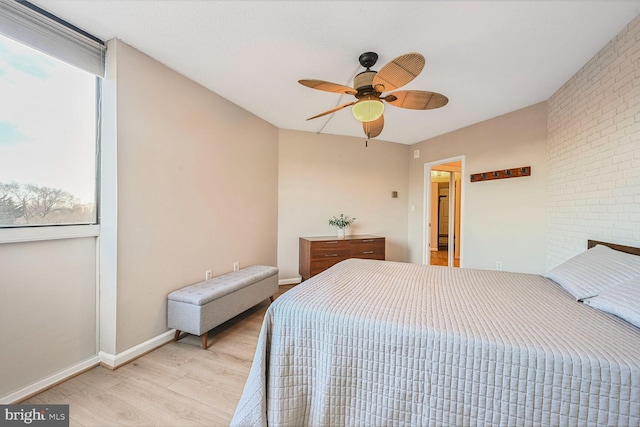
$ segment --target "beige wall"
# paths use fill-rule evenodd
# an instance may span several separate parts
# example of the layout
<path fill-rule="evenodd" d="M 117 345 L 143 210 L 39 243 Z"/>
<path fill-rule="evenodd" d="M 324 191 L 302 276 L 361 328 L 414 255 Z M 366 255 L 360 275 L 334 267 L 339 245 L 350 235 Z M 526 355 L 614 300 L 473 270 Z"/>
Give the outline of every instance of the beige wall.
<path fill-rule="evenodd" d="M 376 140 L 371 140 L 366 148 L 364 138 L 343 137 L 280 129 L 279 155 L 278 262 L 281 280 L 298 278 L 298 239 L 302 236 L 316 236 L 335 235 L 336 229 L 328 224 L 329 219 L 342 213 L 357 218 L 354 224 L 346 229 L 348 234 L 372 234 L 386 237 L 387 260 L 407 261 L 406 238 L 407 234 L 408 166 L 409 146 Z M 392 191 L 398 191 L 398 198 L 391 198 Z"/>
<path fill-rule="evenodd" d="M 640 74 L 639 70 L 640 58 L 640 17 L 639 15 L 549 99 L 549 179 L 547 205 L 548 220 L 546 268 L 550 269 L 572 256 L 585 250 L 588 239 L 599 240 L 640 247 Z"/>
<path fill-rule="evenodd" d="M 0 244 L 0 336 L 2 340 L 0 347 L 0 399 L 23 388 L 96 355 L 96 271 L 95 267 L 96 237 L 83 238 Z"/>
<path fill-rule="evenodd" d="M 424 164 L 458 156 L 465 156 L 462 196 L 461 232 L 462 236 L 461 253 L 461 266 L 470 268 L 495 269 L 497 261 L 502 261 L 504 270 L 520 272 L 544 273 L 545 228 L 546 135 L 547 117 L 547 103 L 541 103 L 410 146 L 411 152 L 420 149 L 420 158 L 410 160 L 410 192 L 409 205 L 415 207 L 415 211 L 410 211 L 408 240 L 411 262 L 420 263 L 424 262 L 423 239 Z M 512 168 L 522 166 L 532 166 L 532 176 L 470 183 L 469 174 Z"/>
<path fill-rule="evenodd" d="M 205 270 L 211 269 L 216 276 L 233 270 L 233 261 L 239 261 L 241 266 L 256 264 L 277 265 L 278 129 L 271 125 L 125 44 L 118 41 L 117 50 L 117 304 L 116 352 L 121 352 L 167 331 L 166 314 L 166 297 L 171 291 L 204 279 Z"/>

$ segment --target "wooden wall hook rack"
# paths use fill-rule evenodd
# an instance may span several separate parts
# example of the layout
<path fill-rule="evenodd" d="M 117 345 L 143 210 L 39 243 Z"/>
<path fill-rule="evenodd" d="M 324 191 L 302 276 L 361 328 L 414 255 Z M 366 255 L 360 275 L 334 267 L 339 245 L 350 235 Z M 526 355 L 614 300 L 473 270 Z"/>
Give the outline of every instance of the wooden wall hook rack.
<path fill-rule="evenodd" d="M 518 177 L 531 176 L 531 167 L 529 166 L 515 168 L 474 174 L 470 174 L 470 181 L 473 182 L 484 181 L 488 180 L 501 179 Z"/>

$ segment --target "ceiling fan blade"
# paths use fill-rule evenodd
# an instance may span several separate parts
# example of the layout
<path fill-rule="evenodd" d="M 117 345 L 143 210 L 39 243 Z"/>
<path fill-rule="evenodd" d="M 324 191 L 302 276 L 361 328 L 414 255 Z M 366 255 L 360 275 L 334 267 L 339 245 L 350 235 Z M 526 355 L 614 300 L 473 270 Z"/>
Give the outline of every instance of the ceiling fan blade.
<path fill-rule="evenodd" d="M 306 80 L 299 80 L 299 83 L 310 88 L 329 92 L 355 95 L 358 91 L 353 88 L 338 84 L 320 80 L 308 79 Z"/>
<path fill-rule="evenodd" d="M 420 74 L 425 64 L 425 59 L 420 53 L 409 53 L 396 58 L 382 67 L 373 80 L 372 86 L 380 85 L 384 85 L 384 90 L 379 92 L 394 90 L 407 84 Z"/>
<path fill-rule="evenodd" d="M 408 91 L 397 91 L 390 94 L 383 98 L 387 102 L 394 106 L 407 109 L 426 110 L 439 108 L 445 106 L 448 102 L 448 97 L 438 93 L 425 91 L 410 90 Z"/>
<path fill-rule="evenodd" d="M 362 124 L 365 135 L 369 138 L 374 138 L 378 136 L 382 132 L 384 125 L 384 115 L 382 115 L 377 119 L 370 122 L 363 122 Z"/>
<path fill-rule="evenodd" d="M 329 110 L 322 113 L 306 119 L 307 121 L 310 120 L 329 114 L 333 113 L 347 107 L 355 104 L 357 102 L 353 101 L 355 102 L 348 103 L 334 108 Z"/>

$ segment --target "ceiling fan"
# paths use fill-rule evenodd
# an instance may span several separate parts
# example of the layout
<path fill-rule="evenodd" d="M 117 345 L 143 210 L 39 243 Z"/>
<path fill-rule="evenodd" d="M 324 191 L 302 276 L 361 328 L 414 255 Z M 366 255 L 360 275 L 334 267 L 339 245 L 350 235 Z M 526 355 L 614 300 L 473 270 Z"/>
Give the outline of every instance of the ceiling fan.
<path fill-rule="evenodd" d="M 334 93 L 354 95 L 357 100 L 334 108 L 307 119 L 311 120 L 340 110 L 352 105 L 352 111 L 355 118 L 362 123 L 365 135 L 369 138 L 377 137 L 382 132 L 384 125 L 384 101 L 396 107 L 418 110 L 426 110 L 444 107 L 448 102 L 448 98 L 441 94 L 433 92 L 414 90 L 395 91 L 382 96 L 384 92 L 393 91 L 407 84 L 420 74 L 425 64 L 425 58 L 420 53 L 409 53 L 398 57 L 388 63 L 377 72 L 370 69 L 378 61 L 378 55 L 373 52 L 366 52 L 359 56 L 360 65 L 367 69 L 355 76 L 353 88 L 338 84 L 320 80 L 299 80 L 299 83 L 310 88 Z"/>

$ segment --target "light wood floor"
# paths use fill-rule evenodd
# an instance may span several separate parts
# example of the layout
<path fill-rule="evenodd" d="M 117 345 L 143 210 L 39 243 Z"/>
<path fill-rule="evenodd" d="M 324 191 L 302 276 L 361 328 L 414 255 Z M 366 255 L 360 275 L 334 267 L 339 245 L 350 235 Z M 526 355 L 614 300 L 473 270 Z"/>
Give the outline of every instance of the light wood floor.
<path fill-rule="evenodd" d="M 430 265 L 448 266 L 448 250 L 439 250 L 437 251 L 432 251 L 430 254 Z M 454 267 L 459 267 L 460 262 L 459 259 L 454 259 Z"/>
<path fill-rule="evenodd" d="M 201 348 L 200 337 L 187 336 L 179 341 L 170 343 L 114 371 L 101 367 L 94 368 L 31 398 L 21 403 L 38 404 L 70 404 L 70 426 L 228 426 L 240 397 L 251 366 L 263 317 L 270 303 L 266 301 L 209 332 L 210 347 L 206 351 Z M 294 285 L 281 286 L 279 296 Z"/>

